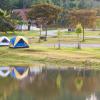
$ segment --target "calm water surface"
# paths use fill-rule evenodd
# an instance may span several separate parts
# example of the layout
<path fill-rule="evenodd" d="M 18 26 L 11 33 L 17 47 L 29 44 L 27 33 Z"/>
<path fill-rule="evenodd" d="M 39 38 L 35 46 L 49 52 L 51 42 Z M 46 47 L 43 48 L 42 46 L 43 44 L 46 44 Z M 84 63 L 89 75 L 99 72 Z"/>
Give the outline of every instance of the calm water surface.
<path fill-rule="evenodd" d="M 32 68 L 26 67 L 11 67 L 13 68 L 7 67 L 0 67 L 0 100 L 100 100 L 100 71 L 96 70 L 92 70 L 88 69 L 89 70 L 83 69 L 76 69 L 72 68 L 62 69 L 54 69 L 50 68 L 46 69 L 47 68 L 30 67 Z"/>

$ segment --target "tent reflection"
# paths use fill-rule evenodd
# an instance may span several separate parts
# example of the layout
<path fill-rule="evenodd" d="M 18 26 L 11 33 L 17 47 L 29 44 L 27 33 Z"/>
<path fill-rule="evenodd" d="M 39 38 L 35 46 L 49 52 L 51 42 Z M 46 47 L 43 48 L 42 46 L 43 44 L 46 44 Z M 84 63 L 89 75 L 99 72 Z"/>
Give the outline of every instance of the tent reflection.
<path fill-rule="evenodd" d="M 97 98 L 97 94 L 100 94 L 100 85 L 99 87 L 100 79 L 100 73 L 99 71 L 85 70 L 78 70 L 70 69 L 70 68 L 65 70 L 61 69 L 43 69 L 34 67 L 28 68 L 30 67 L 12 67 L 12 70 L 14 77 L 10 77 L 12 76 L 8 75 L 8 77 L 2 78 L 4 77 L 0 77 L 0 100 L 21 100 L 59 100 L 91 100 L 92 96 L 93 97 Z M 29 73 L 24 78 L 20 79 L 17 77 L 15 77 L 16 75 L 14 70 L 15 68 L 22 76 L 24 71 Z M 93 95 L 91 94 L 95 94 L 95 96 Z M 0 68 L 3 69 L 4 71 L 4 68 Z M 28 99 L 29 98 L 31 99 Z"/>

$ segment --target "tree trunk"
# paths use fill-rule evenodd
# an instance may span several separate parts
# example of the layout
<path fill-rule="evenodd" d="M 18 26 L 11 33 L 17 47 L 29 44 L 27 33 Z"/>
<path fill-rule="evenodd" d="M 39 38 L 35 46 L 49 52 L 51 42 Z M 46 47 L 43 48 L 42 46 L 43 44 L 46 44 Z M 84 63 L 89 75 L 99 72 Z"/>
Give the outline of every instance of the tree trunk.
<path fill-rule="evenodd" d="M 23 28 L 22 30 L 23 25 L 21 25 L 21 31 L 23 31 Z"/>
<path fill-rule="evenodd" d="M 78 39 L 78 44 L 77 48 L 80 49 L 81 49 L 80 37 L 79 33 L 78 35 L 77 33 Z"/>
<path fill-rule="evenodd" d="M 42 24 L 40 27 L 40 33 L 39 40 L 39 44 L 41 41 L 41 36 L 42 28 Z"/>
<path fill-rule="evenodd" d="M 83 38 L 82 40 L 84 43 L 85 39 L 85 30 L 83 25 Z"/>
<path fill-rule="evenodd" d="M 61 49 L 60 39 L 57 41 L 59 41 L 58 45 L 58 49 Z"/>
<path fill-rule="evenodd" d="M 28 31 L 30 31 L 30 29 L 31 25 L 28 25 Z"/>
<path fill-rule="evenodd" d="M 47 41 L 47 33 L 48 29 L 46 24 L 45 29 L 45 41 Z"/>

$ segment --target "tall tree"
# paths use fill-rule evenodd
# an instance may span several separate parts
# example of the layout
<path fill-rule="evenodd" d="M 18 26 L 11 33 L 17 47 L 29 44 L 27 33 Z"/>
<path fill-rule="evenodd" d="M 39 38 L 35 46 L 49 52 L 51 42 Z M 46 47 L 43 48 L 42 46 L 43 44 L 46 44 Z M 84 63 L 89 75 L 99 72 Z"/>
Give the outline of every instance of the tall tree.
<path fill-rule="evenodd" d="M 38 18 L 40 20 L 39 23 L 41 21 L 42 26 L 45 27 L 46 31 L 45 38 L 46 41 L 47 39 L 47 25 L 52 23 L 57 20 L 60 12 L 61 12 L 61 8 L 59 8 L 59 7 L 52 4 L 38 4 L 33 6 L 31 11 L 29 13 L 29 18 L 31 19 L 35 19 L 37 22 Z"/>
<path fill-rule="evenodd" d="M 83 29 L 81 25 L 82 24 L 78 24 L 76 27 L 76 31 L 78 39 L 78 47 L 76 48 L 80 49 L 81 48 L 80 41 L 80 34 L 82 33 Z"/>
<path fill-rule="evenodd" d="M 86 8 L 84 9 L 89 8 L 94 8 L 92 7 L 97 8 L 99 8 L 100 6 L 100 1 L 99 0 L 0 0 L 0 1 L 5 2 L 6 1 L 8 6 L 8 3 L 12 4 L 10 5 L 16 8 L 23 8 L 23 3 L 24 4 L 26 4 L 24 6 L 26 7 L 30 7 L 30 6 L 35 4 L 38 3 L 51 3 L 58 6 L 65 8 L 64 9 L 68 8 L 66 9 L 78 8 L 82 8 L 80 9 Z M 4 3 L 0 3 L 2 4 Z M 1 5 L 3 6 L 5 5 Z"/>
<path fill-rule="evenodd" d="M 92 8 L 93 4 L 93 0 L 87 0 L 89 1 L 85 0 L 80 0 L 78 7 L 78 8 L 83 9 Z"/>
<path fill-rule="evenodd" d="M 57 33 L 58 41 L 58 49 L 61 49 L 61 41 L 63 34 L 64 33 L 60 31 L 60 28 Z"/>
<path fill-rule="evenodd" d="M 96 23 L 96 11 L 92 10 L 72 10 L 70 11 L 69 11 L 68 15 L 70 15 L 66 18 L 68 18 L 69 21 L 70 19 L 70 26 L 75 28 L 75 26 L 79 23 L 82 25 L 83 29 L 83 42 L 85 40 L 85 36 L 84 31 L 85 28 L 94 28 Z"/>
<path fill-rule="evenodd" d="M 8 0 L 0 0 L 0 8 L 4 10 L 9 10 L 11 8 L 10 1 Z"/>

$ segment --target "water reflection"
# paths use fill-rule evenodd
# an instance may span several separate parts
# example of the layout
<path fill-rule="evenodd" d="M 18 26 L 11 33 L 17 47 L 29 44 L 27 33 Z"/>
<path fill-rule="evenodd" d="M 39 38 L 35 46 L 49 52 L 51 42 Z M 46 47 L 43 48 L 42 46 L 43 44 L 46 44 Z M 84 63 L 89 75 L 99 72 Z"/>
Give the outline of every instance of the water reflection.
<path fill-rule="evenodd" d="M 0 67 L 0 100 L 100 100 L 100 85 L 99 87 L 100 79 L 100 73 L 98 70 L 82 69 L 66 68 L 68 69 L 59 69 L 47 68 L 49 69 L 42 67 L 44 68 L 36 67 L 20 67 L 16 66 L 14 67 Z"/>
<path fill-rule="evenodd" d="M 97 100 L 97 98 L 95 94 L 91 94 L 91 96 L 85 99 L 88 100 Z"/>
<path fill-rule="evenodd" d="M 7 77 L 10 73 L 11 72 L 10 67 L 0 67 L 0 76 L 5 77 Z"/>

